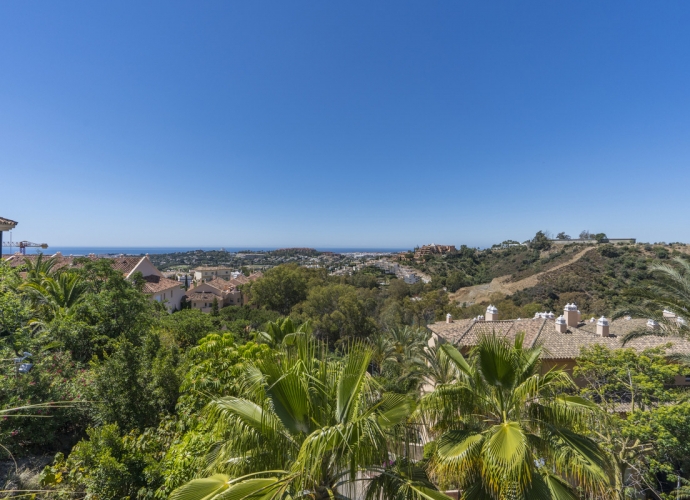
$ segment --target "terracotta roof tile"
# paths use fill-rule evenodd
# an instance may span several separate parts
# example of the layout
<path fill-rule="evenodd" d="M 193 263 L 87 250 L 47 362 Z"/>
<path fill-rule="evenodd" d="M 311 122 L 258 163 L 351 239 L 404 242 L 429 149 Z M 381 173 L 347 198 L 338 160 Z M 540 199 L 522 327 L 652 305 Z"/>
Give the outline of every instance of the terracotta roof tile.
<path fill-rule="evenodd" d="M 180 281 L 170 279 L 153 275 L 144 277 L 145 283 L 143 289 L 143 293 L 151 294 L 161 292 L 173 288 L 180 288 Z"/>
<path fill-rule="evenodd" d="M 189 291 L 186 295 L 189 300 L 205 300 L 212 301 L 214 298 L 219 299 L 219 302 L 222 302 L 222 298 L 210 292 L 195 292 L 189 293 Z"/>
<path fill-rule="evenodd" d="M 602 337 L 596 334 L 596 323 L 582 323 L 577 327 L 568 328 L 567 333 L 561 333 L 556 330 L 553 320 L 539 319 L 495 321 L 456 320 L 452 323 L 438 322 L 427 326 L 430 330 L 444 340 L 460 346 L 474 346 L 481 335 L 495 332 L 511 340 L 515 338 L 515 334 L 520 331 L 525 331 L 525 346 L 540 344 L 544 347 L 543 357 L 549 359 L 574 359 L 579 355 L 582 348 L 594 345 L 604 345 L 612 349 L 626 347 L 640 351 L 647 349 L 672 344 L 667 354 L 690 354 L 690 341 L 670 337 L 648 336 L 636 339 L 623 346 L 621 340 L 624 335 L 634 330 L 645 328 L 646 319 L 617 320 L 610 323 L 610 337 Z"/>

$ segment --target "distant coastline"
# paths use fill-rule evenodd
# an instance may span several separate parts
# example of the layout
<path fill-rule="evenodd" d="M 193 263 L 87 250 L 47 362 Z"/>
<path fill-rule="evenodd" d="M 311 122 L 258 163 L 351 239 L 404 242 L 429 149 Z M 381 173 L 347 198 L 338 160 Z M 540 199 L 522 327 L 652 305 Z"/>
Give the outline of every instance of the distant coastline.
<path fill-rule="evenodd" d="M 77 247 L 55 246 L 44 250 L 31 248 L 27 249 L 27 254 L 34 254 L 42 252 L 49 255 L 59 252 L 65 255 L 75 255 L 73 256 L 94 254 L 99 255 L 117 255 L 121 254 L 130 255 L 159 254 L 185 252 L 189 252 L 197 250 L 210 251 L 217 251 L 223 249 L 228 252 L 235 252 L 247 250 L 258 251 L 270 251 L 285 247 L 209 247 L 205 246 L 201 247 L 100 247 L 91 247 L 81 246 Z M 406 251 L 411 249 L 405 248 L 389 248 L 355 247 L 346 248 L 342 247 L 336 248 L 324 248 L 316 247 L 315 249 L 322 252 L 349 253 L 394 253 Z M 4 248 L 2 253 L 7 254 L 18 252 L 18 247 L 13 247 L 10 253 L 10 248 Z"/>

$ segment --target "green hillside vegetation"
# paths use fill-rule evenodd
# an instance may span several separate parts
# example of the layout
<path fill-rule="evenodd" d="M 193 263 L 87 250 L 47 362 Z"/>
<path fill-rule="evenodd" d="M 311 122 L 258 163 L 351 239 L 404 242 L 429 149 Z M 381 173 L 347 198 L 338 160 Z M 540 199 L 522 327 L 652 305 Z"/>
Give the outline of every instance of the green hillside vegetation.
<path fill-rule="evenodd" d="M 426 256 L 423 261 L 412 263 L 413 266 L 433 276 L 438 285 L 442 286 L 453 292 L 460 288 L 489 282 L 495 278 L 508 275 L 514 280 L 521 279 L 556 266 L 568 260 L 576 253 L 583 249 L 586 245 L 566 245 L 561 248 L 542 251 L 523 245 L 508 246 L 504 244 L 495 246 L 489 249 L 483 250 L 461 246 L 457 253 L 443 256 Z"/>
<path fill-rule="evenodd" d="M 610 314 L 632 301 L 624 292 L 631 287 L 643 285 L 651 279 L 648 269 L 652 264 L 669 261 L 673 257 L 689 258 L 688 247 L 682 244 L 643 244 L 629 245 L 602 243 L 595 246 L 579 244 L 553 245 L 546 250 L 537 250 L 528 245 L 511 246 L 499 245 L 483 251 L 462 246 L 455 255 L 437 256 L 428 256 L 421 262 L 414 266 L 432 275 L 434 287 L 444 287 L 451 293 L 462 288 L 491 282 L 494 278 L 507 277 L 506 283 L 515 282 L 539 274 L 534 285 L 509 295 L 496 293 L 488 300 L 466 307 L 461 306 L 456 317 L 463 318 L 473 317 L 483 313 L 487 305 L 492 301 L 499 309 L 500 318 L 530 317 L 536 312 L 545 310 L 560 311 L 566 303 L 575 302 L 584 314 L 597 316 Z M 568 264 L 577 254 L 591 248 L 575 262 Z"/>
<path fill-rule="evenodd" d="M 412 286 L 372 268 L 347 276 L 330 276 L 326 270 L 284 263 L 267 270 L 263 277 L 243 287 L 251 305 L 223 308 L 209 315 L 188 309 L 170 314 L 142 293 L 142 276 L 127 280 L 106 260 L 82 262 L 82 268 L 54 270 L 52 261 L 43 259 L 21 270 L 0 263 L 0 451 L 5 497 L 124 499 L 220 500 L 227 498 L 326 499 L 348 497 L 347 482 L 365 473 L 369 498 L 449 500 L 439 489 L 461 487 L 484 498 L 632 498 L 633 489 L 671 499 L 686 493 L 690 470 L 686 437 L 690 435 L 687 394 L 669 386 L 682 368 L 666 360 L 663 348 L 643 353 L 583 351 L 578 374 L 588 383 L 577 388 L 563 371 L 541 375 L 538 351 L 489 337 L 465 357 L 453 346 L 429 349 L 426 325 L 450 313 L 457 316 L 471 311 L 452 303 L 438 280 Z M 600 245 L 586 255 L 575 272 L 566 266 L 545 280 L 560 296 L 519 294 L 501 300 L 520 311 L 590 294 L 611 308 L 623 300 L 620 287 L 650 283 L 649 264 L 667 260 L 682 248 Z M 637 401 L 629 418 L 612 417 L 605 411 L 632 400 Z M 524 249 L 505 248 L 476 259 L 489 264 L 503 252 L 514 260 Z M 43 470 L 23 469 L 23 459 L 54 457 Z M 574 276 L 594 284 L 592 291 L 569 290 Z M 19 372 L 16 357 L 34 366 Z M 575 474 L 582 479 L 577 490 L 567 480 Z M 554 262 L 573 253 L 568 247 Z"/>

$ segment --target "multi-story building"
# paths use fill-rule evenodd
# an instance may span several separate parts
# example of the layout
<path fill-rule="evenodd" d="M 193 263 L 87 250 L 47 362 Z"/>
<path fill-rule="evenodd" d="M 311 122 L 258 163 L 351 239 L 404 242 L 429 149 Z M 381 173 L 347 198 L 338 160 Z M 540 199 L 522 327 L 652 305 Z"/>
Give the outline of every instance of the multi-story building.
<path fill-rule="evenodd" d="M 222 278 L 228 280 L 236 276 L 239 272 L 229 267 L 215 266 L 201 266 L 196 268 L 192 271 L 194 281 L 198 283 L 202 282 L 209 281 L 215 278 Z"/>

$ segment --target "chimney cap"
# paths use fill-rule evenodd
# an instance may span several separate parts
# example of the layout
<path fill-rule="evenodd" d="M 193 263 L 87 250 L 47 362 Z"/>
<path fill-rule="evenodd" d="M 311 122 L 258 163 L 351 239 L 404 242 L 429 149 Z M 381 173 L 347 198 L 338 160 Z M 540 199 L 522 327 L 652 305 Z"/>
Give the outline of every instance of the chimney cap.
<path fill-rule="evenodd" d="M 498 313 L 498 309 L 493 305 L 491 304 L 487 307 L 486 312 L 488 314 L 496 314 Z"/>
<path fill-rule="evenodd" d="M 556 319 L 555 323 L 558 325 L 564 325 L 566 324 L 566 320 L 564 316 L 562 315 L 561 315 Z"/>
<path fill-rule="evenodd" d="M 597 326 L 609 326 L 609 321 L 603 315 L 597 322 Z"/>
<path fill-rule="evenodd" d="M 565 311 L 577 311 L 577 305 L 574 303 L 568 303 L 564 308 Z"/>
<path fill-rule="evenodd" d="M 647 320 L 647 326 L 650 327 L 655 327 L 659 325 L 659 323 L 653 319 L 651 319 L 651 318 Z"/>

